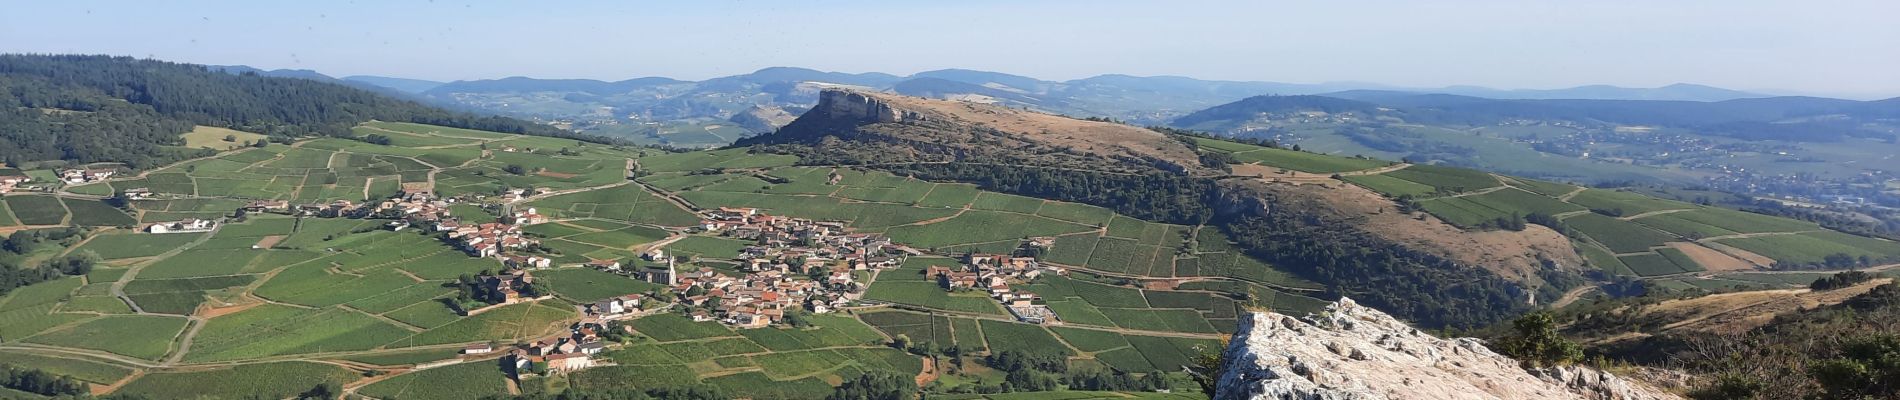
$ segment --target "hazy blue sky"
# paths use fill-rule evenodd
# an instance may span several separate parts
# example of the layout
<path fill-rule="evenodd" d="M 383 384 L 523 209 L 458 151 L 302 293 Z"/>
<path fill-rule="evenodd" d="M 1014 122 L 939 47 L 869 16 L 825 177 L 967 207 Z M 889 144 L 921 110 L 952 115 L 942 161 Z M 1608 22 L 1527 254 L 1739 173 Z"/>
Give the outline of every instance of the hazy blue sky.
<path fill-rule="evenodd" d="M 1609 1 L 1502 0 L 1494 1 L 969 1 L 697 1 L 663 4 L 610 1 L 270 1 L 71 1 L 13 2 L 0 15 L 0 52 L 110 53 L 200 63 L 317 70 L 335 76 L 366 74 L 446 80 L 525 76 L 616 80 L 647 75 L 694 79 L 742 73 L 768 66 L 796 66 L 850 72 L 876 71 L 903 74 L 939 68 L 984 69 L 1059 80 L 1109 73 L 1291 82 L 1364 81 L 1408 86 L 1479 85 L 1508 88 L 1553 88 L 1598 83 L 1646 87 L 1686 81 L 1740 89 L 1780 89 L 1861 97 L 1900 96 L 1900 1 Z"/>

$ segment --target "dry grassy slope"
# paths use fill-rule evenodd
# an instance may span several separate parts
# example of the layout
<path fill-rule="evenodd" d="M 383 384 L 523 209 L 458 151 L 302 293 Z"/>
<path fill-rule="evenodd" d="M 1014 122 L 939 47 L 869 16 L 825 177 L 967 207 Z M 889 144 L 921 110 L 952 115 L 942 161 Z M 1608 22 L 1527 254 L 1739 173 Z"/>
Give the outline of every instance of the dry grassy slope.
<path fill-rule="evenodd" d="M 1197 155 L 1183 144 L 1151 130 L 1127 125 L 1089 121 L 977 103 L 927 99 L 850 89 L 829 89 L 820 94 L 819 104 L 777 133 L 741 142 L 800 142 L 824 146 L 824 137 L 834 137 L 860 147 L 867 143 L 883 146 L 882 152 L 894 162 L 927 161 L 1016 162 L 1058 167 L 1124 172 L 1148 171 L 1158 167 L 1210 176 L 1215 171 L 1199 166 Z"/>
<path fill-rule="evenodd" d="M 1801 289 L 1754 291 L 1718 294 L 1686 299 L 1664 301 L 1643 309 L 1641 318 L 1661 322 L 1662 331 L 1681 331 L 1737 334 L 1765 325 L 1778 315 L 1840 303 L 1889 282 L 1893 279 L 1877 279 L 1846 288 L 1824 291 Z M 1627 335 L 1606 340 L 1629 339 Z"/>
<path fill-rule="evenodd" d="M 1324 184 L 1269 183 L 1253 178 L 1246 178 L 1243 184 L 1251 189 L 1269 192 L 1279 199 L 1279 207 L 1296 207 L 1304 210 L 1325 212 L 1386 240 L 1452 260 L 1462 265 L 1482 268 L 1514 282 L 1531 282 L 1538 279 L 1534 271 L 1543 266 L 1539 259 L 1548 259 L 1565 268 L 1580 268 L 1583 262 L 1566 237 L 1546 227 L 1531 225 L 1521 232 L 1503 231 L 1467 232 L 1428 215 L 1421 218 L 1396 212 L 1397 205 L 1388 199 L 1361 187 L 1336 181 Z"/>
<path fill-rule="evenodd" d="M 1147 172 L 1159 168 L 1185 171 L 1191 174 L 1213 176 L 1222 172 L 1202 167 L 1192 149 L 1160 133 L 1128 125 L 1088 121 L 972 102 L 925 99 L 884 93 L 836 89 L 821 93 L 819 105 L 777 133 L 754 138 L 760 142 L 799 142 L 824 146 L 852 146 L 853 151 L 889 156 L 887 162 L 950 161 L 1022 163 L 1117 172 Z M 1420 219 L 1392 212 L 1397 208 L 1390 200 L 1357 186 L 1318 176 L 1326 184 L 1274 184 L 1259 178 L 1230 178 L 1222 181 L 1223 187 L 1241 192 L 1264 191 L 1279 203 L 1272 206 L 1322 211 L 1384 239 L 1488 271 L 1515 282 L 1534 282 L 1540 258 L 1573 268 L 1583 264 L 1566 238 L 1538 225 L 1524 231 L 1465 232 L 1431 217 Z"/>

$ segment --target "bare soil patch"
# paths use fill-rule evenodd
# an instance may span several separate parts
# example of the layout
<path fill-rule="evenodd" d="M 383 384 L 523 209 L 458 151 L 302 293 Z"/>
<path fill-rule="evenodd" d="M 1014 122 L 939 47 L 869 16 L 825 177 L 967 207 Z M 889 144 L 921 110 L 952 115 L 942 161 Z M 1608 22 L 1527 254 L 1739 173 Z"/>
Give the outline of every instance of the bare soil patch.
<path fill-rule="evenodd" d="M 1743 271 L 1756 269 L 1756 265 L 1744 260 L 1733 257 L 1716 250 L 1689 242 L 1668 242 L 1667 246 L 1681 251 L 1705 269 L 1709 271 Z"/>
<path fill-rule="evenodd" d="M 207 319 L 238 312 L 246 310 L 265 303 L 248 296 L 243 296 L 236 299 L 237 302 L 227 306 L 214 307 L 212 302 L 208 301 L 200 306 L 198 310 L 194 312 L 194 315 Z"/>
<path fill-rule="evenodd" d="M 1752 252 L 1713 241 L 1707 242 L 1700 242 L 1701 245 L 1720 252 L 1732 257 L 1763 267 L 1772 266 L 1776 261 L 1772 259 Z"/>
<path fill-rule="evenodd" d="M 1645 312 L 1644 318 L 1653 318 L 1671 322 L 1663 326 L 1663 330 L 1685 330 L 1723 334 L 1741 333 L 1762 326 L 1781 314 L 1839 303 L 1884 284 L 1890 283 L 1893 279 L 1877 279 L 1850 287 L 1819 292 L 1806 289 L 1774 290 L 1719 294 L 1690 299 L 1666 301 L 1655 306 Z"/>
<path fill-rule="evenodd" d="M 252 247 L 262 249 L 268 249 L 273 247 L 278 243 L 282 241 L 286 236 L 282 235 L 270 235 L 262 238 Z"/>

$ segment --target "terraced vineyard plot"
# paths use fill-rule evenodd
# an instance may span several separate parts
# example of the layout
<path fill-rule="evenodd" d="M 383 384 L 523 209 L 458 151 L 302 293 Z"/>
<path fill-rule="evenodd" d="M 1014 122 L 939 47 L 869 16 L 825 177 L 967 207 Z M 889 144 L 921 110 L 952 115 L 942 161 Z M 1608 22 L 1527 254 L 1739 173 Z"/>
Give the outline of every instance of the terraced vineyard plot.
<path fill-rule="evenodd" d="M 411 332 L 358 312 L 341 309 L 301 309 L 285 306 L 266 304 L 232 314 L 210 319 L 194 339 L 192 351 L 186 354 L 186 360 L 195 362 L 246 359 L 292 354 L 367 350 L 409 335 Z"/>
<path fill-rule="evenodd" d="M 1043 204 L 1036 214 L 1060 220 L 1095 226 L 1105 226 L 1114 216 L 1114 212 L 1108 209 L 1084 204 L 1051 201 Z"/>
<path fill-rule="evenodd" d="M 1433 186 L 1414 182 L 1381 174 L 1357 175 L 1340 177 L 1345 181 L 1362 186 L 1368 189 L 1388 196 L 1395 197 L 1408 195 L 1413 196 L 1422 196 L 1430 194 L 1437 189 Z"/>
<path fill-rule="evenodd" d="M 1668 241 L 1677 240 L 1674 236 L 1629 222 L 1592 213 L 1568 217 L 1563 220 L 1564 224 L 1587 236 L 1617 253 L 1631 253 L 1648 251 L 1651 247 L 1659 246 Z"/>
<path fill-rule="evenodd" d="M 1774 259 L 1778 264 L 1807 265 L 1824 265 L 1828 256 L 1842 255 L 1855 259 L 1864 255 L 1871 260 L 1894 260 L 1900 252 L 1900 245 L 1890 241 L 1855 236 L 1843 233 L 1829 231 L 1823 232 L 1722 239 L 1718 242 Z"/>
<path fill-rule="evenodd" d="M 247 271 L 246 267 L 266 252 L 258 250 L 243 249 L 237 250 L 217 249 L 215 250 L 188 250 L 152 264 L 141 272 L 139 279 L 157 279 L 199 277 L 237 274 L 256 271 Z"/>
<path fill-rule="evenodd" d="M 1092 230 L 1092 227 L 1052 219 L 997 212 L 972 210 L 944 221 L 923 225 L 898 226 L 890 229 L 885 233 L 895 241 L 917 247 L 936 247 L 960 244 L 982 243 L 1041 236 L 1055 236 Z"/>
<path fill-rule="evenodd" d="M 628 249 L 638 245 L 657 241 L 667 237 L 668 233 L 659 229 L 643 227 L 628 227 L 623 229 L 577 234 L 566 238 L 566 240 L 596 245 L 609 248 Z"/>
<path fill-rule="evenodd" d="M 1041 326 L 979 319 L 979 323 L 992 352 L 1014 350 L 1037 354 L 1053 354 L 1071 355 L 1075 353 Z"/>
<path fill-rule="evenodd" d="M 507 392 L 507 376 L 497 363 L 477 361 L 423 370 L 396 376 L 361 388 L 360 393 L 377 398 L 392 399 L 450 400 L 478 398 Z"/>
<path fill-rule="evenodd" d="M 1314 173 L 1332 173 L 1376 168 L 1390 163 L 1378 160 L 1341 157 L 1243 144 L 1196 137 L 1197 144 L 1214 151 L 1230 153 L 1238 163 L 1256 163 L 1281 168 Z"/>
<path fill-rule="evenodd" d="M 939 183 L 924 198 L 918 201 L 917 206 L 926 207 L 961 208 L 972 203 L 979 196 L 979 191 L 975 186 L 966 184 Z"/>
<path fill-rule="evenodd" d="M 92 200 L 61 198 L 72 217 L 70 222 L 75 225 L 84 226 L 132 226 L 138 224 L 138 220 L 126 214 L 119 209 L 106 204 L 100 200 Z"/>
<path fill-rule="evenodd" d="M 1642 253 L 1615 257 L 1637 275 L 1646 277 L 1699 271 L 1699 268 L 1691 269 L 1677 264 L 1669 258 L 1657 253 Z"/>
<path fill-rule="evenodd" d="M 130 233 L 122 234 L 97 235 L 73 251 L 77 252 L 88 251 L 96 253 L 105 259 L 119 259 L 155 256 L 171 250 L 175 250 L 201 238 L 205 234 L 143 234 Z"/>
<path fill-rule="evenodd" d="M 51 357 L 21 352 L 0 352 L 0 364 L 25 369 L 37 369 L 56 374 L 69 376 L 92 383 L 103 384 L 110 384 L 130 375 L 133 371 L 129 368 L 115 364 L 87 359 L 60 357 Z"/>
<path fill-rule="evenodd" d="M 156 360 L 170 351 L 173 339 L 186 327 L 187 319 L 175 317 L 138 315 L 114 315 L 100 317 L 80 324 L 43 333 L 26 339 L 27 342 L 66 347 L 99 350 L 141 359 Z"/>
<path fill-rule="evenodd" d="M 1815 223 L 1721 208 L 1705 207 L 1690 211 L 1658 215 L 1656 217 L 1675 218 L 1708 225 L 1739 233 L 1786 232 L 1795 232 L 1819 230 L 1820 226 Z"/>
<path fill-rule="evenodd" d="M 633 185 L 623 185 L 617 187 L 566 194 L 546 198 L 529 203 L 540 212 L 559 218 L 574 218 L 591 217 L 667 226 L 689 226 L 697 223 L 698 217 Z"/>
<path fill-rule="evenodd" d="M 566 268 L 554 270 L 536 272 L 536 277 L 547 281 L 548 287 L 560 297 L 577 302 L 590 302 L 613 297 L 641 293 L 662 288 L 663 286 L 607 272 L 600 271 L 589 268 Z"/>
<path fill-rule="evenodd" d="M 1577 247 L 1589 264 L 1612 275 L 1636 275 L 1636 273 L 1609 251 L 1597 245 L 1579 243 Z"/>
<path fill-rule="evenodd" d="M 1558 197 L 1574 191 L 1579 187 L 1567 184 L 1524 178 L 1513 177 L 1509 183 L 1514 186 L 1530 192 L 1552 197 Z"/>
<path fill-rule="evenodd" d="M 672 314 L 659 314 L 641 318 L 629 322 L 636 330 L 643 334 L 661 341 L 673 341 L 717 337 L 731 337 L 739 335 L 719 324 L 712 322 L 695 322 L 685 317 Z"/>
<path fill-rule="evenodd" d="M 698 255 L 705 258 L 730 258 L 739 253 L 748 243 L 737 240 L 718 237 L 700 236 L 688 236 L 663 248 L 674 255 Z"/>
<path fill-rule="evenodd" d="M 1083 299 L 1070 298 L 1066 300 L 1050 300 L 1045 304 L 1061 320 L 1067 323 L 1087 325 L 1106 326 L 1115 326 L 1114 322 L 1100 310 Z"/>
<path fill-rule="evenodd" d="M 1006 314 L 995 301 L 979 293 L 948 293 L 935 282 L 915 281 L 900 281 L 886 282 L 880 281 L 870 287 L 864 298 L 869 300 L 873 300 L 946 310 L 999 315 Z"/>
<path fill-rule="evenodd" d="M 745 148 L 724 150 L 668 154 L 641 158 L 638 163 L 642 169 L 655 172 L 682 172 L 713 168 L 758 168 L 788 166 L 797 160 L 796 156 L 765 154 L 748 154 Z"/>
<path fill-rule="evenodd" d="M 334 365 L 293 361 L 199 370 L 188 372 L 164 372 L 145 375 L 128 384 L 117 392 L 156 398 L 176 399 L 189 398 L 289 398 L 324 383 L 340 385 L 360 378 L 360 374 Z"/>
<path fill-rule="evenodd" d="M 5 202 L 19 223 L 23 225 L 57 225 L 64 222 L 68 214 L 66 208 L 58 198 L 50 196 L 41 196 L 30 195 L 26 196 L 5 196 Z"/>
<path fill-rule="evenodd" d="M 455 321 L 389 344 L 390 347 L 402 347 L 498 340 L 512 340 L 543 335 L 556 329 L 555 322 L 567 319 L 574 314 L 571 308 L 535 303 L 506 306 Z"/>
<path fill-rule="evenodd" d="M 1044 201 L 1042 199 L 991 192 L 982 192 L 970 206 L 974 209 L 1015 212 L 1026 214 L 1034 214 L 1041 209 Z"/>
<path fill-rule="evenodd" d="M 1684 214 L 1689 212 L 1678 212 L 1676 213 L 1658 214 L 1632 220 L 1632 221 L 1645 226 L 1687 238 L 1695 239 L 1720 236 L 1733 235 L 1737 232 L 1716 226 L 1681 218 L 1676 214 Z"/>
<path fill-rule="evenodd" d="M 956 338 L 952 335 L 950 319 L 942 316 L 896 311 L 867 313 L 859 315 L 860 319 L 881 331 L 892 337 L 904 335 L 914 341 L 922 341 L 927 340 L 940 345 L 948 345 L 956 342 Z"/>
<path fill-rule="evenodd" d="M 1692 204 L 1665 200 L 1634 193 L 1601 189 L 1587 189 L 1568 200 L 1570 203 L 1596 210 L 1620 210 L 1624 216 L 1631 216 L 1651 212 L 1676 209 L 1691 209 L 1697 207 Z"/>
<path fill-rule="evenodd" d="M 1383 174 L 1388 176 L 1434 187 L 1438 193 L 1455 193 L 1473 191 L 1502 185 L 1496 178 L 1482 171 L 1468 169 L 1433 165 L 1413 165 L 1405 168 Z"/>

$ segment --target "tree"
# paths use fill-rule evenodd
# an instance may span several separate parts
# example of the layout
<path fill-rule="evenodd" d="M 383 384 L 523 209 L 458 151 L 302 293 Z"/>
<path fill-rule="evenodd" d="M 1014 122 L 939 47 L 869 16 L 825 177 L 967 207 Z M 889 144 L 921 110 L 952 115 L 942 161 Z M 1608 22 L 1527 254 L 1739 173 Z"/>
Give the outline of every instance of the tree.
<path fill-rule="evenodd" d="M 1539 312 L 1524 315 L 1513 322 L 1514 335 L 1498 340 L 1498 351 L 1534 367 L 1545 367 L 1571 364 L 1583 358 L 1581 346 L 1563 337 L 1557 332 L 1554 318 L 1550 314 Z"/>
<path fill-rule="evenodd" d="M 891 347 L 899 349 L 909 349 L 912 339 L 905 334 L 898 334 L 891 340 Z"/>
<path fill-rule="evenodd" d="M 524 175 L 527 173 L 527 169 L 521 165 L 513 164 L 509 164 L 504 167 L 503 171 L 516 175 Z"/>
<path fill-rule="evenodd" d="M 861 375 L 856 379 L 842 383 L 826 400 L 908 400 L 915 399 L 917 390 L 916 383 L 912 377 L 901 376 L 887 371 L 875 371 Z"/>
<path fill-rule="evenodd" d="M 229 135 L 229 134 L 224 136 L 222 140 L 226 142 L 236 142 L 238 138 L 234 135 Z"/>
<path fill-rule="evenodd" d="M 1885 333 L 1856 338 L 1843 345 L 1840 357 L 1811 366 L 1809 373 L 1828 395 L 1827 398 L 1844 399 L 1900 398 L 1900 335 Z"/>

